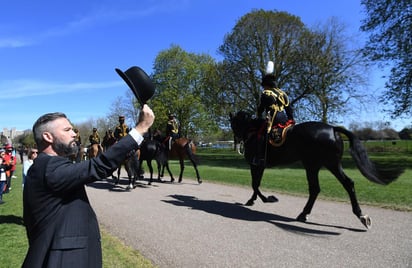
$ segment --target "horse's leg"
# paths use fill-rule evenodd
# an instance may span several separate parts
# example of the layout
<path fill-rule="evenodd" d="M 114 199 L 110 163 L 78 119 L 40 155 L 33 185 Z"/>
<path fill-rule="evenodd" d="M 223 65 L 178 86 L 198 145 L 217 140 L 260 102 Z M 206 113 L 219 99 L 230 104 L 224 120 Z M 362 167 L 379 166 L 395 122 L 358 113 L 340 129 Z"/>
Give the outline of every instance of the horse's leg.
<path fill-rule="evenodd" d="M 149 169 L 150 175 L 149 183 L 148 183 L 150 186 L 153 180 L 153 169 L 152 165 L 151 160 L 146 160 L 147 164 Z"/>
<path fill-rule="evenodd" d="M 164 170 L 161 172 L 165 172 L 164 171 L 165 166 L 171 179 L 171 182 L 174 182 L 175 180 L 169 166 L 168 161 L 166 161 L 163 165 L 162 169 Z"/>
<path fill-rule="evenodd" d="M 184 168 L 184 158 L 183 156 L 179 156 L 180 172 L 178 182 L 180 183 L 182 182 L 182 178 L 185 166 Z"/>
<path fill-rule="evenodd" d="M 201 178 L 200 177 L 197 166 L 197 162 L 195 158 L 195 156 L 192 150 L 190 143 L 189 144 L 185 146 L 185 148 L 188 158 L 191 162 L 195 170 L 198 183 L 201 184 L 202 182 Z"/>
<path fill-rule="evenodd" d="M 305 206 L 302 212 L 301 212 L 297 218 L 297 220 L 302 222 L 306 222 L 309 214 L 310 214 L 317 197 L 320 192 L 320 189 L 318 175 L 320 168 L 321 167 L 311 167 L 305 166 L 307 179 L 309 190 L 309 197 Z"/>
<path fill-rule="evenodd" d="M 338 164 L 337 167 L 328 167 L 328 169 L 332 172 L 342 185 L 348 194 L 349 195 L 352 207 L 352 212 L 359 218 L 361 222 L 367 229 L 371 228 L 372 224 L 372 222 L 371 218 L 367 215 L 363 215 L 356 196 L 353 180 L 348 177 L 344 172 L 342 168 L 341 164 Z"/>
<path fill-rule="evenodd" d="M 250 206 L 254 204 L 254 202 L 257 198 L 258 195 L 260 198 L 264 203 L 269 202 L 276 202 L 279 200 L 274 196 L 267 197 L 262 194 L 259 189 L 264 170 L 265 168 L 262 166 L 251 165 L 250 168 L 252 180 L 252 185 L 253 193 L 251 198 L 246 202 L 245 206 Z"/>
<path fill-rule="evenodd" d="M 117 176 L 115 180 L 115 184 L 118 184 L 120 179 L 121 168 L 122 164 L 120 164 L 117 170 Z"/>
<path fill-rule="evenodd" d="M 155 159 L 157 165 L 158 171 L 158 178 L 157 178 L 159 182 L 163 182 L 161 178 L 162 177 L 161 174 L 162 170 L 162 166 L 161 162 L 157 159 Z M 163 168 L 164 170 L 164 167 Z"/>
<path fill-rule="evenodd" d="M 199 174 L 196 161 L 195 160 L 194 158 L 193 160 L 193 155 L 189 155 L 189 159 L 191 162 L 195 170 L 197 178 L 198 183 L 201 184 L 202 182 L 202 181 Z"/>
<path fill-rule="evenodd" d="M 127 174 L 129 182 L 129 184 L 127 188 L 129 190 L 134 188 L 133 178 L 135 177 L 134 173 L 133 172 L 134 169 L 133 164 L 133 160 L 132 158 L 128 158 L 130 159 L 126 162 L 125 167 Z"/>

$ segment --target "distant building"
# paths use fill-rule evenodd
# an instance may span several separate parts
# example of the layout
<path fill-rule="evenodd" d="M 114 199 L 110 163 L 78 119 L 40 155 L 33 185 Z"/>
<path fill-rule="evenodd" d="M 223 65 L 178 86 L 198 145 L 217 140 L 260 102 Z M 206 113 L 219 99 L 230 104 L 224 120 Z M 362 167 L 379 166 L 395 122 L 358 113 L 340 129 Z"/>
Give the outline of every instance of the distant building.
<path fill-rule="evenodd" d="M 25 131 L 17 131 L 16 128 L 11 128 L 10 130 L 7 128 L 3 128 L 3 130 L 0 134 L 2 138 L 2 143 L 11 143 L 13 139 L 25 133 L 23 132 Z"/>

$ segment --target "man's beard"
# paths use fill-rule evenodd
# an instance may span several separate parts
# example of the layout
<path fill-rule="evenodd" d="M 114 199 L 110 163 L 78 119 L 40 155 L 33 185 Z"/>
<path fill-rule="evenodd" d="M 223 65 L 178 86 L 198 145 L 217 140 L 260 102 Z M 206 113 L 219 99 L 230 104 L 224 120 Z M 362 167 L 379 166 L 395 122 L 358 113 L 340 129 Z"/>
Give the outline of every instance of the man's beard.
<path fill-rule="evenodd" d="M 74 140 L 69 143 L 70 144 L 65 144 L 61 142 L 59 141 L 61 140 L 56 139 L 55 143 L 52 144 L 52 147 L 55 152 L 60 156 L 66 156 L 77 155 L 79 149 Z"/>

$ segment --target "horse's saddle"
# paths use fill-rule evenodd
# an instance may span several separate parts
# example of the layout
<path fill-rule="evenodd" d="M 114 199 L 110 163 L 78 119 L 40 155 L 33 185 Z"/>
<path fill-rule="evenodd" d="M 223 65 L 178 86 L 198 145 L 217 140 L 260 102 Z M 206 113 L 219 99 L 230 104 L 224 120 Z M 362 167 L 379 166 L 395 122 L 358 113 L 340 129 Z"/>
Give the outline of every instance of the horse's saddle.
<path fill-rule="evenodd" d="M 268 135 L 268 141 L 272 146 L 277 147 L 282 146 L 286 139 L 286 134 L 290 127 L 294 125 L 295 124 L 287 123 L 285 124 L 276 124 L 273 126 L 272 127 Z"/>
<path fill-rule="evenodd" d="M 268 136 L 268 140 L 269 144 L 275 147 L 277 147 L 282 146 L 286 139 L 286 133 L 288 130 L 292 125 L 286 125 L 288 126 L 280 127 L 273 127 Z"/>

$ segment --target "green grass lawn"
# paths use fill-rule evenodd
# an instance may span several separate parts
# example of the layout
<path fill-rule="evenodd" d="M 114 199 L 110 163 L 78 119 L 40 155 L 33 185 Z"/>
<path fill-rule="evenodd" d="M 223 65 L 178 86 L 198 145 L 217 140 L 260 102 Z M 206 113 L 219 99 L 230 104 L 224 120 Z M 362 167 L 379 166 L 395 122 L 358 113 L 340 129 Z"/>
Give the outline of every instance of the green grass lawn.
<path fill-rule="evenodd" d="M 395 181 L 390 184 L 385 186 L 376 184 L 369 181 L 360 174 L 354 163 L 349 155 L 345 154 L 343 164 L 345 172 L 355 183 L 355 188 L 359 203 L 400 210 L 408 211 L 412 211 L 412 168 L 406 168 L 405 172 Z M 199 171 L 201 177 L 203 181 L 209 181 L 219 183 L 240 185 L 250 187 L 251 182 L 250 177 L 249 167 L 243 157 L 230 149 L 199 149 L 197 153 L 200 160 Z M 277 167 L 265 170 L 262 181 L 261 188 L 262 190 L 279 192 L 302 196 L 308 196 L 308 189 L 305 172 L 299 163 L 295 163 L 287 166 Z M 321 191 L 319 198 L 349 202 L 349 198 L 343 187 L 333 175 L 329 171 L 322 169 L 319 175 Z M 371 154 L 371 159 L 382 164 L 393 166 L 400 165 L 407 167 L 412 167 L 412 154 L 396 153 L 387 153 Z M 193 167 L 189 161 L 185 161 L 185 168 L 183 178 L 195 178 L 195 173 Z M 180 169 L 177 160 L 171 160 L 170 167 L 176 179 Z M 239 202 L 245 202 L 248 200 L 239 200 Z"/>

